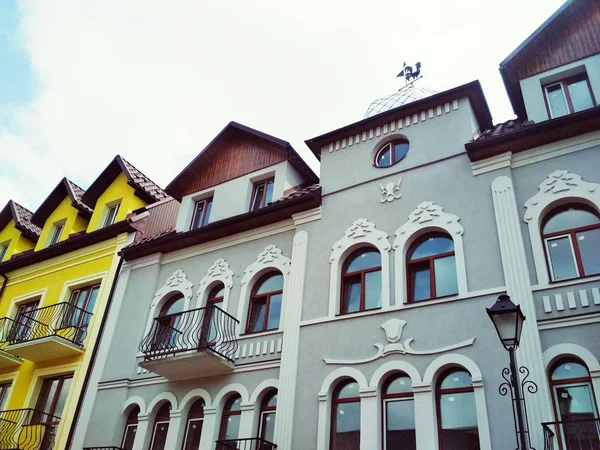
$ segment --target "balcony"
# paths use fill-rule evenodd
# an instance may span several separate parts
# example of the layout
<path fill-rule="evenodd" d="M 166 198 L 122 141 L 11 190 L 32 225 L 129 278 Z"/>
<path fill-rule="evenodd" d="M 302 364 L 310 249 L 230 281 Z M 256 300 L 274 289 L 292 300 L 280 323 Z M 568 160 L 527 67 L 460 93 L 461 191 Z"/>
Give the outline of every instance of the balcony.
<path fill-rule="evenodd" d="M 10 330 L 13 328 L 15 322 L 11 319 L 7 318 L 0 318 L 0 369 L 15 367 L 19 366 L 22 362 L 21 358 L 4 350 L 8 344 L 8 338 Z"/>
<path fill-rule="evenodd" d="M 584 419 L 556 422 L 552 422 L 542 423 L 544 434 L 544 450 L 600 450 L 600 419 L 591 418 L 589 419 Z"/>
<path fill-rule="evenodd" d="M 60 418 L 49 415 L 43 412 L 32 409 L 19 409 L 17 410 L 10 410 L 0 411 L 0 450 L 15 450 L 19 449 L 36 450 L 53 450 L 55 435 L 60 419 Z"/>
<path fill-rule="evenodd" d="M 243 438 L 245 439 L 225 440 L 220 440 L 216 441 L 216 450 L 273 450 L 277 449 L 277 445 L 265 440 L 258 438 Z"/>
<path fill-rule="evenodd" d="M 8 333 L 8 345 L 4 350 L 25 359 L 36 362 L 81 354 L 83 350 L 83 345 L 87 332 L 87 327 L 90 321 L 92 314 L 68 303 L 59 303 L 54 305 L 32 310 L 17 317 Z"/>
<path fill-rule="evenodd" d="M 236 335 L 236 327 L 239 321 L 215 305 L 155 318 L 149 331 L 140 344 L 140 350 L 144 355 L 144 360 L 138 365 L 170 380 L 182 380 L 228 373 L 233 370 L 233 357 L 238 346 Z"/>

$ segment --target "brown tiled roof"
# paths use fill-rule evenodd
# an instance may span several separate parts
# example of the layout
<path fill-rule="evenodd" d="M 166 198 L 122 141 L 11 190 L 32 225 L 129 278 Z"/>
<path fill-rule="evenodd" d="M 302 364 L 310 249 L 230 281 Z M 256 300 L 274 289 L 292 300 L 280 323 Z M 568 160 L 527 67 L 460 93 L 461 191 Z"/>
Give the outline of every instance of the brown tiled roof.
<path fill-rule="evenodd" d="M 31 219 L 32 223 L 42 227 L 50 215 L 58 206 L 62 202 L 64 198 L 68 196 L 71 201 L 72 206 L 77 209 L 79 214 L 89 220 L 92 214 L 92 209 L 83 203 L 82 198 L 85 193 L 83 189 L 65 177 L 64 177 L 53 190 L 32 215 Z"/>
<path fill-rule="evenodd" d="M 15 228 L 21 232 L 27 238 L 35 242 L 39 237 L 41 233 L 41 229 L 30 221 L 33 213 L 21 205 L 11 200 L 10 200 L 0 212 L 0 230 L 4 228 L 12 219 L 15 223 Z"/>
<path fill-rule="evenodd" d="M 91 215 L 94 211 L 82 202 L 81 197 L 85 194 L 85 190 L 84 190 L 76 184 L 70 180 L 65 178 L 66 181 L 72 192 L 71 191 L 70 195 L 72 202 L 77 209 L 85 211 Z"/>
<path fill-rule="evenodd" d="M 129 173 L 126 175 L 131 182 L 136 185 L 139 189 L 144 191 L 156 201 L 159 201 L 168 197 L 165 191 L 152 181 L 135 167 L 130 163 L 121 157 L 117 157 L 122 160 L 126 169 Z"/>
<path fill-rule="evenodd" d="M 508 134 L 519 130 L 525 127 L 533 125 L 535 123 L 526 119 L 513 119 L 505 122 L 494 125 L 493 127 L 486 130 L 479 136 L 473 142 L 494 138 L 499 136 Z"/>
<path fill-rule="evenodd" d="M 271 202 L 271 204 L 280 202 L 299 197 L 306 194 L 317 190 L 322 187 L 318 184 L 312 184 L 312 185 L 290 192 L 286 194 L 282 197 Z"/>

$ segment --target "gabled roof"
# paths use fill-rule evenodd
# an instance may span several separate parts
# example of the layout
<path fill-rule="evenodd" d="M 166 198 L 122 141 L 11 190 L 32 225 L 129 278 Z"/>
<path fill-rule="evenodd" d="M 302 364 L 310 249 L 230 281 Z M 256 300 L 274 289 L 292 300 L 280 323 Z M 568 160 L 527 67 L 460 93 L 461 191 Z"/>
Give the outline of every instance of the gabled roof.
<path fill-rule="evenodd" d="M 15 202 L 10 200 L 0 212 L 0 230 L 4 229 L 11 220 L 14 220 L 16 229 L 22 233 L 26 238 L 34 242 L 37 241 L 41 233 L 41 229 L 31 222 L 32 212 Z"/>
<path fill-rule="evenodd" d="M 166 188 L 168 194 L 179 200 L 183 196 L 184 186 L 190 178 L 194 176 L 194 172 L 202 170 L 216 153 L 220 152 L 220 147 L 218 143 L 223 142 L 232 137 L 245 134 L 265 141 L 287 152 L 289 160 L 293 167 L 303 175 L 308 183 L 318 183 L 318 177 L 292 146 L 289 142 L 270 135 L 244 125 L 231 121 L 217 135 L 174 179 Z"/>
<path fill-rule="evenodd" d="M 65 177 L 58 184 L 46 199 L 42 203 L 35 212 L 31 218 L 31 222 L 40 227 L 43 227 L 45 222 L 50 215 L 67 196 L 71 199 L 71 204 L 78 212 L 78 214 L 89 220 L 92 214 L 92 209 L 82 202 L 82 197 L 85 191 L 74 183 Z"/>
<path fill-rule="evenodd" d="M 119 155 L 117 155 L 89 187 L 81 199 L 84 204 L 93 209 L 97 201 L 100 196 L 110 185 L 117 177 L 121 172 L 126 176 L 128 185 L 134 189 L 136 195 L 147 203 L 153 203 L 161 200 L 167 197 L 165 191 L 147 177 L 130 163 Z"/>

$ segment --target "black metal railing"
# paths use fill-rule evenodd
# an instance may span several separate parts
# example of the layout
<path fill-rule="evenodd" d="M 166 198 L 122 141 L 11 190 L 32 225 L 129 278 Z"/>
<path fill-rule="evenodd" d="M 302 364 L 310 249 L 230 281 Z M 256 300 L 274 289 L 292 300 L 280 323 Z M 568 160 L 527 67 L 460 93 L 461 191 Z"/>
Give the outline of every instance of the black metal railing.
<path fill-rule="evenodd" d="M 53 305 L 33 310 L 20 314 L 15 319 L 13 325 L 8 333 L 8 340 L 10 344 L 16 344 L 52 336 L 58 336 L 75 344 L 82 346 L 87 333 L 87 328 L 93 314 L 69 303 L 64 302 Z"/>
<path fill-rule="evenodd" d="M 60 418 L 49 415 L 41 411 L 30 409 L 18 409 L 16 410 L 10 410 L 0 411 L 0 449 L 22 449 L 51 450 L 53 449 L 56 430 L 60 421 Z"/>
<path fill-rule="evenodd" d="M 242 438 L 244 439 L 224 440 L 220 440 L 216 441 L 216 450 L 275 450 L 277 447 L 277 445 L 263 439 L 259 438 Z"/>
<path fill-rule="evenodd" d="M 234 354 L 239 346 L 236 337 L 236 327 L 239 321 L 215 305 L 200 308 L 155 318 L 149 332 L 141 341 L 140 350 L 145 356 L 145 360 L 155 360 L 188 352 L 208 350 L 221 356 L 232 362 Z"/>
<path fill-rule="evenodd" d="M 9 340 L 10 332 L 13 328 L 15 324 L 15 321 L 9 318 L 5 317 L 0 319 L 0 350 L 4 350 L 7 345 L 9 344 Z"/>
<path fill-rule="evenodd" d="M 600 450 L 600 419 L 594 418 L 588 419 L 578 419 L 566 421 L 542 423 L 544 434 L 544 450 L 555 450 L 559 448 L 558 441 L 562 450 Z"/>

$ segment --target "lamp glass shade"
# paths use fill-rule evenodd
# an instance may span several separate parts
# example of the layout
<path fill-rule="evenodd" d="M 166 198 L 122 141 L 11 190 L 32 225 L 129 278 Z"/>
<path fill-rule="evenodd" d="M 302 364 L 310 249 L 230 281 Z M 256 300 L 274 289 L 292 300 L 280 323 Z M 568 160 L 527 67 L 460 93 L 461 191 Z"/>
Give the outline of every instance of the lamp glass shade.
<path fill-rule="evenodd" d="M 493 322 L 499 337 L 503 345 L 507 350 L 514 349 L 518 347 L 525 317 L 522 312 L 519 306 L 514 304 L 507 295 L 501 295 L 493 307 L 487 309 L 488 314 Z"/>

